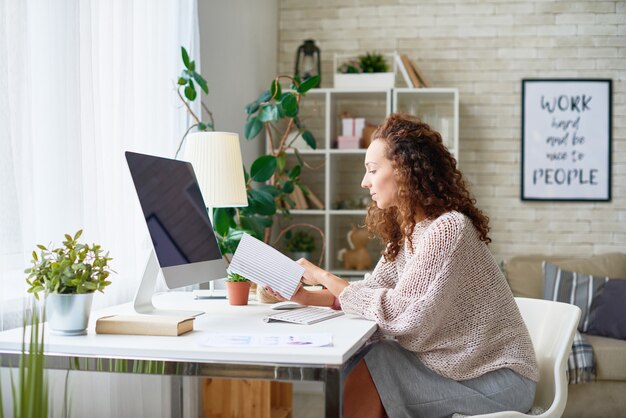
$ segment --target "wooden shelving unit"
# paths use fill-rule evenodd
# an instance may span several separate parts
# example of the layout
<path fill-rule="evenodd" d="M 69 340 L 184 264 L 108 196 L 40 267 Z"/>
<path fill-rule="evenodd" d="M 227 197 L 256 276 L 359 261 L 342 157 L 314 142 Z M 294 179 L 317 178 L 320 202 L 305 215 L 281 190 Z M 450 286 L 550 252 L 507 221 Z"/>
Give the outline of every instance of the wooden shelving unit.
<path fill-rule="evenodd" d="M 301 102 L 301 120 L 317 139 L 318 150 L 299 146 L 300 155 L 312 168 L 304 167 L 301 176 L 304 183 L 325 203 L 323 208 L 316 208 L 293 210 L 290 218 L 281 220 L 282 227 L 295 222 L 305 222 L 313 224 L 325 231 L 326 247 L 323 267 L 347 279 L 362 277 L 365 271 L 345 270 L 336 256 L 341 249 L 349 247 L 346 236 L 352 224 L 362 225 L 366 212 L 363 208 L 338 209 L 341 202 L 362 198 L 369 199 L 369 193 L 359 186 L 364 173 L 363 163 L 366 149 L 337 149 L 337 137 L 342 134 L 341 117 L 346 114 L 356 117 L 365 117 L 368 123 L 379 125 L 390 112 L 400 112 L 416 115 L 441 133 L 446 145 L 458 160 L 459 140 L 459 94 L 456 88 L 398 88 L 394 89 L 365 89 L 361 90 L 315 89 L 308 92 Z M 381 250 L 377 241 L 371 241 L 367 248 L 375 265 Z M 288 164 L 294 164 L 296 160 L 292 150 L 288 156 Z M 318 253 L 313 255 L 314 261 L 320 258 L 321 241 L 318 246 Z"/>

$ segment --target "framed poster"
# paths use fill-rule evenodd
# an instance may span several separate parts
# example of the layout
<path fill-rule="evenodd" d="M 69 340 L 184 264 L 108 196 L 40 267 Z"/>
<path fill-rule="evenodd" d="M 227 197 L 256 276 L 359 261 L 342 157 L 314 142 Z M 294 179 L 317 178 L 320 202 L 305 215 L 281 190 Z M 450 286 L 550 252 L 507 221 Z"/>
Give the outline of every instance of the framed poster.
<path fill-rule="evenodd" d="M 612 83 L 611 79 L 523 79 L 522 84 L 522 119 L 521 200 L 554 201 L 611 201 L 611 113 Z"/>

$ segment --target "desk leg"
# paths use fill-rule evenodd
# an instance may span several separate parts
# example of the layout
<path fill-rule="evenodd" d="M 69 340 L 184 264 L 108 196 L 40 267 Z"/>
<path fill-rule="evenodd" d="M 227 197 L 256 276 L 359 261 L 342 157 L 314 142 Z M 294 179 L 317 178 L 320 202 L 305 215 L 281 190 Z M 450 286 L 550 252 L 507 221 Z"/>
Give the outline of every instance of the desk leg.
<path fill-rule="evenodd" d="M 170 378 L 171 392 L 171 399 L 170 403 L 171 407 L 171 418 L 183 418 L 183 376 L 173 376 Z"/>
<path fill-rule="evenodd" d="M 340 370 L 333 368 L 326 369 L 326 377 L 324 381 L 325 385 L 325 418 L 341 418 L 343 415 L 343 383 Z"/>

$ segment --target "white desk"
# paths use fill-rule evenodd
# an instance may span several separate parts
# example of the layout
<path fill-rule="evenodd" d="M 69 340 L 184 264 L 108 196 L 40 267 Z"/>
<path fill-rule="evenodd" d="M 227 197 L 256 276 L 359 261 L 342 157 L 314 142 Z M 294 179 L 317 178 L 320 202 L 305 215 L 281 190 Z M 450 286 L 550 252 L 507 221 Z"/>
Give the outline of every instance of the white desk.
<path fill-rule="evenodd" d="M 264 323 L 262 317 L 274 312 L 266 305 L 253 302 L 246 306 L 229 306 L 226 300 L 194 300 L 191 293 L 175 292 L 155 296 L 155 306 L 172 309 L 201 310 L 207 312 L 195 320 L 194 331 L 178 337 L 137 336 L 123 335 L 95 335 L 95 320 L 104 315 L 132 312 L 130 304 L 113 307 L 92 313 L 88 335 L 68 337 L 50 335 L 46 329 L 45 340 L 46 368 L 54 369 L 153 374 L 184 376 L 261 379 L 284 381 L 322 381 L 325 385 L 325 417 L 338 417 L 342 416 L 342 401 L 343 379 L 364 347 L 366 340 L 377 330 L 374 322 L 347 315 L 307 326 L 283 323 Z M 263 348 L 217 348 L 202 346 L 197 343 L 208 330 L 215 332 L 227 332 L 248 333 L 255 332 L 288 333 L 329 332 L 333 334 L 333 347 L 301 347 L 273 349 Z M 18 328 L 0 333 L 0 367 L 18 364 L 22 340 L 22 329 Z"/>

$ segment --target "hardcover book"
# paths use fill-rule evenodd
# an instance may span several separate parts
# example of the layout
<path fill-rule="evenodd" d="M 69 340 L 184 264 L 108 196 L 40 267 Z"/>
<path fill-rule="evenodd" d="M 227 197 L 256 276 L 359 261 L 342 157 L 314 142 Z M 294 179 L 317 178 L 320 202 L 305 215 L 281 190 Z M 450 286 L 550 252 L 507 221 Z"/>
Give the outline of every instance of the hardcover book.
<path fill-rule="evenodd" d="M 139 335 L 168 336 L 178 336 L 193 330 L 193 317 L 160 316 L 156 315 L 113 315 L 100 318 L 96 321 L 96 334 L 116 334 Z"/>

